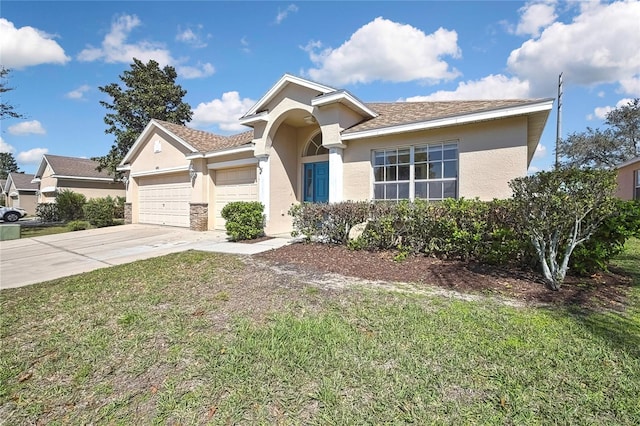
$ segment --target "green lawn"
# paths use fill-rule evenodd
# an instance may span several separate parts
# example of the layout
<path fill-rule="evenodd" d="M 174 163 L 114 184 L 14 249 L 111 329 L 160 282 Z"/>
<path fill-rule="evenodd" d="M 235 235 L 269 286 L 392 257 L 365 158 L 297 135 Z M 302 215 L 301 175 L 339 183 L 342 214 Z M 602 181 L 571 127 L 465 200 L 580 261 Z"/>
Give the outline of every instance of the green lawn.
<path fill-rule="evenodd" d="M 513 308 L 489 301 L 475 302 L 359 289 L 331 290 L 298 281 L 295 276 L 273 271 L 228 255 L 190 252 L 114 267 L 30 287 L 0 291 L 1 327 L 0 368 L 0 416 L 9 424 L 154 424 L 402 424 L 640 424 L 640 241 L 634 239 L 616 264 L 635 276 L 630 305 L 624 313 L 570 311 L 557 308 Z"/>
<path fill-rule="evenodd" d="M 38 237 L 48 235 L 70 232 L 69 228 L 64 225 L 59 226 L 21 226 L 20 233 L 20 238 L 27 238 Z"/>

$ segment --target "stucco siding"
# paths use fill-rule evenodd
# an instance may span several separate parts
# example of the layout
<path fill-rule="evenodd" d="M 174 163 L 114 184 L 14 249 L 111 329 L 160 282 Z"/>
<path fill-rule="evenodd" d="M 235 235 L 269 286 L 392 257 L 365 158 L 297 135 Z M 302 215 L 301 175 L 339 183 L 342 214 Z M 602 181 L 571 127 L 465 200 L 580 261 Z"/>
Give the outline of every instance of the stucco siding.
<path fill-rule="evenodd" d="M 617 189 L 616 196 L 624 200 L 630 200 L 634 199 L 636 173 L 640 173 L 640 161 L 639 161 L 620 168 L 617 172 Z"/>
<path fill-rule="evenodd" d="M 101 198 L 109 196 L 114 197 L 124 197 L 125 193 L 124 184 L 121 182 L 102 182 L 77 180 L 63 179 L 57 179 L 57 187 L 58 191 L 68 190 L 85 195 L 88 200 L 94 198 Z"/>
<path fill-rule="evenodd" d="M 296 129 L 287 125 L 282 125 L 276 133 L 270 153 L 270 166 L 271 170 L 270 181 L 270 205 L 269 218 L 266 231 L 272 234 L 291 231 L 292 219 L 287 213 L 291 206 L 297 202 L 299 165 L 298 144 Z"/>
<path fill-rule="evenodd" d="M 477 197 L 484 200 L 508 197 L 512 194 L 507 184 L 511 179 L 527 175 L 527 149 L 526 118 L 515 118 L 478 124 L 364 139 L 350 140 L 344 152 L 344 200 L 371 200 L 373 180 L 371 160 L 372 150 L 397 147 L 412 146 L 449 141 L 457 141 L 459 156 L 458 173 L 459 197 L 472 198 Z"/>
<path fill-rule="evenodd" d="M 142 144 L 138 151 L 131 160 L 131 174 L 137 173 L 183 166 L 188 166 L 189 162 L 184 156 L 191 152 L 182 145 L 170 138 L 163 132 L 156 128 Z"/>

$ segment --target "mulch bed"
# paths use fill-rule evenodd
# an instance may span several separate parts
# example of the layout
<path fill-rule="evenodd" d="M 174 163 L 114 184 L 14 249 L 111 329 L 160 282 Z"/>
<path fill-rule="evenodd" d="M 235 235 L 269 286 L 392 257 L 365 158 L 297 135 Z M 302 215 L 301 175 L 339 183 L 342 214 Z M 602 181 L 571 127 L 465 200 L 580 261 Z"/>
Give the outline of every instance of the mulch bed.
<path fill-rule="evenodd" d="M 464 293 L 502 296 L 530 303 L 539 303 L 572 306 L 599 310 L 604 309 L 623 310 L 626 304 L 626 299 L 631 283 L 631 279 L 614 271 L 587 277 L 568 276 L 560 291 L 551 291 L 544 284 L 539 275 L 533 272 L 455 260 L 443 260 L 422 256 L 410 256 L 401 261 L 394 260 L 395 252 L 374 252 L 350 250 L 343 246 L 338 246 L 314 243 L 297 243 L 257 255 L 262 259 L 278 264 L 293 265 L 299 269 L 311 272 L 325 273 L 333 273 L 370 280 L 414 283 L 435 286 Z"/>

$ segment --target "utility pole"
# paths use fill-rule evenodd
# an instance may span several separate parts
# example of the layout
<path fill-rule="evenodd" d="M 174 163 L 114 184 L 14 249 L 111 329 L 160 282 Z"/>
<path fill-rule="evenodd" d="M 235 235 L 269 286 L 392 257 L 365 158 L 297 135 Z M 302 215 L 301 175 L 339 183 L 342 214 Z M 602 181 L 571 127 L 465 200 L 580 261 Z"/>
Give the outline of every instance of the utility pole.
<path fill-rule="evenodd" d="M 558 79 L 558 92 L 557 115 L 557 128 L 556 135 L 555 158 L 555 168 L 557 169 L 559 166 L 559 152 L 558 152 L 562 131 L 562 125 L 561 121 L 562 119 L 561 115 L 562 111 L 563 81 L 562 77 L 563 73 L 561 72 Z"/>

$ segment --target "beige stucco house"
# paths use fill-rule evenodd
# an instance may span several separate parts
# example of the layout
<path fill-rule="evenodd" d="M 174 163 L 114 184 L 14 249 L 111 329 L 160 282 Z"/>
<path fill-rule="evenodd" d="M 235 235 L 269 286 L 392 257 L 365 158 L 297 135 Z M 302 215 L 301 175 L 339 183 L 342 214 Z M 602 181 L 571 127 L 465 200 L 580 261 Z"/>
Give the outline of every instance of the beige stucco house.
<path fill-rule="evenodd" d="M 8 174 L 8 176 L 3 187 L 3 191 L 5 195 L 6 207 L 19 207 L 25 210 L 30 215 L 35 215 L 36 211 L 38 185 L 32 182 L 35 175 L 12 172 Z"/>
<path fill-rule="evenodd" d="M 617 168 L 617 191 L 616 195 L 623 200 L 640 200 L 640 157 L 637 157 L 621 164 Z"/>
<path fill-rule="evenodd" d="M 38 187 L 39 193 L 37 203 L 48 203 L 55 202 L 55 196 L 59 191 L 68 190 L 85 195 L 86 199 L 99 198 L 108 196 L 115 197 L 125 197 L 125 187 L 124 183 L 110 175 L 105 171 L 97 171 L 98 162 L 88 159 L 45 154 L 42 159 L 33 181 Z"/>
<path fill-rule="evenodd" d="M 337 202 L 345 200 L 391 200 L 420 198 L 435 200 L 451 197 L 490 199 L 510 197 L 509 180 L 526 175 L 553 103 L 553 99 L 426 102 L 364 103 L 348 92 L 286 74 L 239 120 L 253 130 L 241 134 L 225 137 L 157 120 L 150 121 L 118 168 L 126 174 L 127 188 L 126 219 L 134 223 L 150 223 L 187 227 L 198 230 L 224 229 L 224 220 L 219 216 L 223 205 L 234 200 L 257 200 L 265 204 L 266 232 L 271 235 L 290 231 L 292 224 L 287 212 L 293 204 L 301 202 Z"/>

